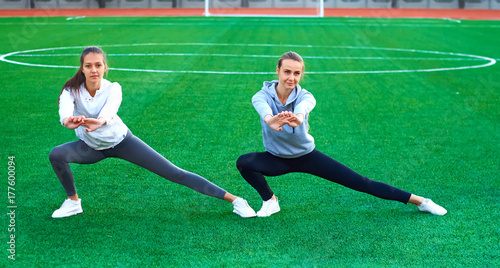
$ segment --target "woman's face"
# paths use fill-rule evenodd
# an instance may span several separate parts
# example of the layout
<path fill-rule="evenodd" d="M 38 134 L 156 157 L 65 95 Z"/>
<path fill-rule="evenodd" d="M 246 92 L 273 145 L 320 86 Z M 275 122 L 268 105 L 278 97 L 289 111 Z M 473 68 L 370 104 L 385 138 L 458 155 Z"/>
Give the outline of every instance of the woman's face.
<path fill-rule="evenodd" d="M 89 83 L 93 83 L 100 82 L 103 77 L 105 72 L 106 72 L 107 66 L 105 65 L 103 56 L 104 55 L 93 52 L 91 52 L 85 56 L 83 61 L 82 70 L 86 78 L 86 82 Z"/>
<path fill-rule="evenodd" d="M 282 62 L 281 68 L 276 68 L 278 74 L 279 80 L 279 84 L 287 90 L 291 90 L 296 87 L 302 77 L 303 63 L 301 62 L 290 59 L 284 59 Z"/>

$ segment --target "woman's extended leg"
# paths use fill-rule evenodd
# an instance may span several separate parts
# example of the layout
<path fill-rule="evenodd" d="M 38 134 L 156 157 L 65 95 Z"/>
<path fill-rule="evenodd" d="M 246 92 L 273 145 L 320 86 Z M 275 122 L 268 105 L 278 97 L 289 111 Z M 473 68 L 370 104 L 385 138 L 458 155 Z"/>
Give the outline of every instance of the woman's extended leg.
<path fill-rule="evenodd" d="M 299 171 L 315 175 L 328 180 L 342 185 L 351 189 L 369 194 L 384 199 L 398 201 L 407 204 L 410 198 L 411 193 L 402 190 L 388 184 L 372 180 L 359 174 L 346 166 L 326 155 L 316 150 L 307 155 L 302 157 L 300 164 L 295 165 Z"/>
<path fill-rule="evenodd" d="M 444 215 L 448 212 L 444 208 L 436 204 L 431 200 L 410 193 L 397 188 L 388 184 L 368 179 L 367 177 L 362 176 L 346 166 L 316 150 L 311 153 L 303 157 L 302 161 L 303 165 L 298 164 L 293 165 L 301 168 L 300 172 L 304 172 L 312 174 L 340 184 L 354 190 L 370 194 L 377 197 L 385 199 L 398 201 L 406 204 L 411 203 L 417 205 L 419 210 L 437 215 Z"/>
<path fill-rule="evenodd" d="M 152 172 L 159 175 L 168 180 L 188 187 L 200 193 L 222 199 L 226 196 L 226 199 L 228 199 L 227 191 L 198 175 L 182 169 L 176 166 L 154 150 L 140 139 L 130 134 L 117 146 L 109 151 L 105 150 L 105 154 L 111 157 L 115 157 L 120 158 L 147 169 Z"/>

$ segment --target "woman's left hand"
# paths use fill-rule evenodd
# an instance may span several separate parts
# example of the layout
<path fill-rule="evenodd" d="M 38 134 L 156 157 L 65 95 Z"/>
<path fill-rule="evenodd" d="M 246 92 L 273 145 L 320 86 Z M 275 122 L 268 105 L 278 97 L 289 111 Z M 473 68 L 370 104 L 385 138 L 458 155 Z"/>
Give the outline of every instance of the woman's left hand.
<path fill-rule="evenodd" d="M 81 125 L 86 127 L 86 131 L 89 132 L 95 131 L 96 130 L 106 123 L 107 122 L 103 119 L 85 118 L 83 123 Z"/>

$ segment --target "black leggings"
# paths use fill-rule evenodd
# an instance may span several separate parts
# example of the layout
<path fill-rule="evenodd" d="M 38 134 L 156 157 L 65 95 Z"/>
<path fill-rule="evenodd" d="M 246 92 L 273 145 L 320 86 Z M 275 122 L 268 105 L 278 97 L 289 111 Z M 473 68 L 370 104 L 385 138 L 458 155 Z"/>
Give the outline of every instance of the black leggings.
<path fill-rule="evenodd" d="M 68 196 L 72 196 L 76 194 L 74 179 L 68 163 L 91 164 L 98 162 L 109 157 L 113 157 L 122 159 L 142 167 L 161 176 L 166 179 L 179 184 L 184 185 L 194 190 L 203 194 L 223 199 L 226 191 L 200 176 L 177 167 L 138 138 L 133 135 L 129 132 L 123 141 L 113 148 L 102 150 L 96 150 L 91 148 L 81 140 L 71 142 L 55 147 L 49 155 L 49 159 L 56 174 L 63 186 Z"/>
<path fill-rule="evenodd" d="M 398 201 L 407 204 L 412 193 L 410 193 L 399 189 L 387 184 L 369 179 L 357 173 L 351 169 L 317 150 L 313 150 L 311 153 L 297 158 L 282 158 L 275 156 L 268 152 L 254 153 L 250 153 L 240 156 L 236 164 L 238 169 L 243 177 L 250 185 L 256 189 L 264 201 L 270 200 L 274 193 L 270 188 L 264 176 L 276 176 L 294 172 L 301 172 L 311 174 L 345 186 L 354 190 L 370 194 L 377 197 L 385 199 Z"/>

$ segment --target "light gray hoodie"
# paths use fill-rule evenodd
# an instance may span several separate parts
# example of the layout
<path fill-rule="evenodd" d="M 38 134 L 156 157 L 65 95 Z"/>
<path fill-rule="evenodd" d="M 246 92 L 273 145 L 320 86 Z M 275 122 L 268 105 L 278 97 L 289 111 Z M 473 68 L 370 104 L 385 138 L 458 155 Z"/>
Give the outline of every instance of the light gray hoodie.
<path fill-rule="evenodd" d="M 262 89 L 253 96 L 252 103 L 254 107 L 260 115 L 261 120 L 263 140 L 266 151 L 276 156 L 284 158 L 294 158 L 302 156 L 309 153 L 314 150 L 315 146 L 313 137 L 308 132 L 309 128 L 308 121 L 309 113 L 316 106 L 316 101 L 312 94 L 298 85 L 292 91 L 284 106 L 279 100 L 276 91 L 278 80 L 274 80 L 270 82 L 264 82 Z M 295 114 L 304 113 L 304 121 L 297 127 L 293 128 L 285 124 L 282 131 L 275 131 L 264 122 L 264 117 L 268 114 L 276 115 L 283 111 L 291 111 Z"/>

